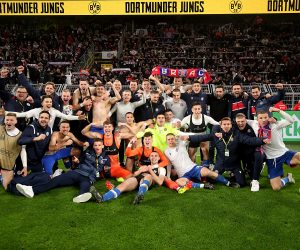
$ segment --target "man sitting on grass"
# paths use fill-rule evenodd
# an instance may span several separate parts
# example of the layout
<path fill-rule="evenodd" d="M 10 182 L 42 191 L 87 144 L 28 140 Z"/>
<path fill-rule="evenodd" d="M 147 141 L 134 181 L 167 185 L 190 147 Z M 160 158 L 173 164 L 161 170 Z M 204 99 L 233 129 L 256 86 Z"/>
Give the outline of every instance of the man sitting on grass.
<path fill-rule="evenodd" d="M 37 194 L 42 193 L 47 191 L 58 187 L 78 185 L 80 189 L 79 195 L 73 198 L 73 202 L 78 203 L 87 202 L 92 196 L 89 190 L 91 186 L 96 180 L 99 176 L 101 172 L 105 171 L 105 169 L 110 167 L 110 162 L 109 158 L 103 150 L 103 143 L 102 139 L 95 139 L 94 143 L 92 148 L 88 148 L 84 153 L 82 158 L 80 164 L 77 158 L 79 164 L 76 170 L 71 170 L 56 177 L 52 179 L 47 182 L 38 184 L 32 186 L 28 186 L 20 184 L 17 184 L 16 187 L 19 192 L 25 196 L 29 198 L 33 198 Z"/>
<path fill-rule="evenodd" d="M 160 159 L 158 152 L 152 151 L 149 157 L 151 165 L 146 165 L 142 166 L 135 172 L 133 176 L 127 179 L 117 187 L 113 188 L 102 196 L 99 193 L 94 186 L 91 186 L 90 191 L 95 199 L 99 203 L 113 199 L 118 198 L 123 192 L 127 192 L 135 190 L 139 186 L 138 192 L 133 202 L 134 206 L 138 204 L 143 200 L 145 194 L 153 183 L 161 186 L 163 184 L 166 173 L 166 169 L 163 167 L 158 167 L 158 163 Z"/>
<path fill-rule="evenodd" d="M 221 175 L 208 169 L 208 168 L 198 165 L 191 160 L 186 149 L 186 141 L 180 141 L 177 145 L 175 135 L 171 133 L 167 135 L 167 139 L 168 147 L 165 151 L 165 154 L 172 164 L 176 171 L 179 178 L 176 181 L 178 185 L 187 188 L 197 188 L 214 189 L 214 186 L 208 182 L 204 183 L 200 183 L 192 182 L 192 180 L 200 181 L 202 177 L 208 177 L 217 181 L 218 182 L 222 183 L 227 186 L 233 187 L 235 188 L 240 186 L 236 183 L 231 182 Z M 187 140 L 190 137 L 186 136 L 181 136 L 181 139 Z"/>

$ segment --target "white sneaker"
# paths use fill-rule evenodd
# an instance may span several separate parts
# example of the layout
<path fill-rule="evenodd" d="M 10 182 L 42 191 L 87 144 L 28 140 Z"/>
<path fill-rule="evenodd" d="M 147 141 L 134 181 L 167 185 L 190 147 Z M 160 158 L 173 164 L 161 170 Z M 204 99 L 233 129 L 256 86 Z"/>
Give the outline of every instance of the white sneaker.
<path fill-rule="evenodd" d="M 73 202 L 76 203 L 83 203 L 89 201 L 91 199 L 92 195 L 90 192 L 89 192 L 82 194 L 73 198 Z"/>
<path fill-rule="evenodd" d="M 16 187 L 19 192 L 23 195 L 28 198 L 32 198 L 34 197 L 34 193 L 32 187 L 33 186 L 28 186 L 20 184 L 16 184 Z"/>
<path fill-rule="evenodd" d="M 252 180 L 251 185 L 250 183 L 251 187 L 251 191 L 254 192 L 258 192 L 260 188 L 259 182 L 256 180 Z"/>
<path fill-rule="evenodd" d="M 61 169 L 55 169 L 57 170 L 53 173 L 52 178 L 54 178 L 62 174 L 63 170 Z"/>
<path fill-rule="evenodd" d="M 295 179 L 293 177 L 292 173 L 288 173 L 287 175 L 289 182 L 289 183 L 293 183 L 294 184 L 295 183 Z"/>

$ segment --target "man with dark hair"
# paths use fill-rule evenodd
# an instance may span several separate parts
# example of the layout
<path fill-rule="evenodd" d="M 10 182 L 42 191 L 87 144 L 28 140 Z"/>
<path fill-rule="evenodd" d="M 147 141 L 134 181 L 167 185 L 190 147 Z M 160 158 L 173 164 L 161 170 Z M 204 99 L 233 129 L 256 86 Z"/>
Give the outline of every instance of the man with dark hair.
<path fill-rule="evenodd" d="M 188 131 L 197 134 L 206 134 L 207 126 L 209 124 L 213 126 L 214 125 L 219 125 L 219 123 L 209 116 L 206 115 L 202 113 L 202 108 L 200 103 L 195 102 L 192 106 L 192 114 L 184 118 L 181 122 L 181 127 L 185 128 Z M 201 160 L 203 165 L 207 166 L 209 165 L 208 156 L 209 146 L 208 142 L 202 142 L 199 144 L 194 144 L 190 143 L 189 146 L 189 150 L 188 148 L 189 155 L 192 161 L 196 162 L 196 152 L 199 146 L 202 152 L 203 156 Z"/>
<path fill-rule="evenodd" d="M 255 192 L 259 191 L 259 179 L 261 171 L 263 166 L 263 162 L 265 158 L 265 156 L 263 152 L 260 147 L 253 147 L 248 145 L 244 145 L 242 143 L 238 149 L 238 155 L 242 162 L 244 172 L 247 172 L 252 181 L 251 182 L 251 192 Z M 247 124 L 246 116 L 242 113 L 238 113 L 235 118 L 235 123 L 234 127 L 238 129 L 240 133 L 241 133 L 250 137 L 256 137 L 255 133 L 251 126 Z"/>
<path fill-rule="evenodd" d="M 207 101 L 208 95 L 202 91 L 201 84 L 201 80 L 199 81 L 195 81 L 192 86 L 192 92 L 190 93 L 183 93 L 181 98 L 185 101 L 188 107 L 187 113 L 190 114 L 192 113 L 192 104 L 195 102 L 201 103 L 202 113 L 205 114 L 207 113 Z"/>
<path fill-rule="evenodd" d="M 54 165 L 58 160 L 66 158 L 71 156 L 72 149 L 73 150 L 74 151 L 78 151 L 77 148 L 73 148 L 73 146 L 74 142 L 77 146 L 84 147 L 88 147 L 89 144 L 86 141 L 85 143 L 78 140 L 70 131 L 70 125 L 68 121 L 62 121 L 59 125 L 59 131 L 57 131 L 53 132 L 49 145 L 49 149 L 46 153 L 42 160 L 43 165 L 45 172 L 52 176 L 53 172 L 53 167 Z"/>
<path fill-rule="evenodd" d="M 150 93 L 150 99 L 148 98 L 144 104 L 136 109 L 134 113 L 135 119 L 138 122 L 145 121 L 149 119 L 154 119 L 158 113 L 160 113 L 164 112 L 165 108 L 162 103 L 159 92 L 155 90 L 152 90 Z"/>
<path fill-rule="evenodd" d="M 37 90 L 30 84 L 29 83 L 25 76 L 23 72 L 24 71 L 24 67 L 23 66 L 17 66 L 19 85 L 20 85 L 24 86 L 27 90 L 30 96 L 34 99 L 35 107 L 39 107 L 41 104 L 41 96 L 46 95 L 51 96 L 51 97 L 53 101 L 53 106 L 54 108 L 59 110 L 60 108 L 60 100 L 59 96 L 55 93 L 55 84 L 52 82 L 46 82 L 42 91 L 38 90 Z"/>
<path fill-rule="evenodd" d="M 215 89 L 214 93 L 208 95 L 207 104 L 209 105 L 210 109 L 210 115 L 215 121 L 219 122 L 223 117 L 227 117 L 228 116 L 229 102 L 231 95 L 227 93 L 225 93 L 224 88 L 225 87 L 218 85 Z M 210 141 L 209 152 L 209 158 L 210 166 L 213 167 L 214 163 L 215 152 L 215 148 L 214 141 Z M 210 133 L 212 130 L 212 126 L 208 126 L 210 130 Z"/>
<path fill-rule="evenodd" d="M 52 133 L 52 129 L 48 126 L 50 119 L 50 113 L 47 111 L 40 111 L 37 121 L 33 121 L 30 125 L 27 126 L 22 134 L 18 140 L 18 145 L 26 145 L 26 149 L 28 162 L 28 169 L 34 172 L 39 172 L 43 171 L 42 161 L 41 163 L 42 158 L 45 154 L 48 149 L 48 147 L 51 137 Z"/>
<path fill-rule="evenodd" d="M 158 152 L 158 153 L 160 157 L 160 162 L 158 166 L 163 167 L 167 166 L 168 162 L 167 158 L 165 156 L 158 148 L 153 146 L 152 143 L 152 136 L 153 136 L 151 132 L 146 132 L 142 138 L 143 144 L 141 147 L 136 147 L 136 138 L 131 139 L 126 149 L 126 156 L 129 157 L 138 156 L 138 163 L 139 167 L 143 166 L 144 165 L 148 165 L 149 161 L 149 155 L 154 151 Z"/>
<path fill-rule="evenodd" d="M 274 86 L 276 87 L 278 91 L 276 95 L 273 95 L 267 98 L 266 95 L 262 94 L 261 91 L 260 87 L 257 85 L 253 85 L 251 88 L 251 93 L 248 104 L 248 113 L 247 115 L 248 119 L 253 120 L 256 113 L 257 112 L 261 110 L 265 110 L 268 111 L 270 107 L 280 101 L 284 99 L 285 93 L 284 88 L 282 83 L 278 83 Z"/>
<path fill-rule="evenodd" d="M 162 151 L 163 151 L 167 148 L 166 135 L 169 133 L 173 133 L 177 135 L 181 133 L 181 132 L 170 125 L 165 123 L 165 117 L 164 113 L 159 113 L 156 117 L 156 121 L 153 128 L 147 128 L 145 131 L 145 133 L 144 132 L 140 132 L 137 134 L 137 138 L 141 138 L 146 132 L 151 132 L 153 135 L 153 146 L 157 147 L 158 148 Z"/>
<path fill-rule="evenodd" d="M 238 113 L 242 113 L 246 115 L 247 117 L 248 105 L 248 96 L 246 97 L 243 91 L 242 85 L 239 83 L 234 83 L 232 86 L 232 92 L 231 97 L 229 101 L 229 108 L 228 117 L 230 117 L 234 122 L 235 116 Z"/>
<path fill-rule="evenodd" d="M 91 99 L 86 99 L 85 101 L 85 97 L 91 97 L 95 92 L 95 87 L 90 87 L 88 81 L 85 79 L 80 79 L 79 84 L 79 88 L 76 89 L 73 94 L 73 110 L 78 110 L 89 103 L 90 101 L 91 103 Z"/>
<path fill-rule="evenodd" d="M 138 92 L 138 84 L 137 80 L 131 80 L 129 84 L 129 88 L 131 92 L 132 98 L 131 97 L 131 102 L 135 102 L 140 100 L 141 99 L 141 95 L 143 95 Z"/>

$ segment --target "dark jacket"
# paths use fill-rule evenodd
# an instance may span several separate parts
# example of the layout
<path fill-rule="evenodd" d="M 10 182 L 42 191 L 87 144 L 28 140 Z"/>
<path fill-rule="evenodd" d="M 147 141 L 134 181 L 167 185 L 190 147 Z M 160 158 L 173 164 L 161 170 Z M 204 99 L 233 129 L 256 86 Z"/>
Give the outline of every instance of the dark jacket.
<path fill-rule="evenodd" d="M 201 91 L 200 93 L 194 93 L 196 92 L 188 93 L 182 93 L 181 95 L 181 99 L 183 99 L 187 104 L 187 115 L 189 115 L 193 112 L 191 111 L 192 107 L 192 104 L 196 102 L 201 104 L 203 114 L 207 114 L 207 94 Z"/>
<path fill-rule="evenodd" d="M 247 160 L 247 158 L 254 158 L 254 154 L 255 150 L 257 147 L 255 146 L 251 146 L 244 144 L 243 144 L 239 146 L 238 151 L 239 158 L 242 160 Z M 250 125 L 246 124 L 245 128 L 242 130 L 238 130 L 238 128 L 234 125 L 237 130 L 242 134 L 251 137 L 256 137 L 256 135 L 254 131 Z"/>
<path fill-rule="evenodd" d="M 216 161 L 215 169 L 221 170 L 222 169 L 230 169 L 234 168 L 239 167 L 239 160 L 238 149 L 241 144 L 245 144 L 251 146 L 259 146 L 263 144 L 263 138 L 251 137 L 244 135 L 237 130 L 233 128 L 226 134 L 222 129 L 221 131 L 224 139 L 220 139 L 214 135 L 216 131 L 219 130 L 219 126 L 215 126 L 211 134 L 203 135 L 197 135 L 189 136 L 190 142 L 199 144 L 200 142 L 207 141 L 214 141 L 217 150 Z M 226 147 L 225 143 L 228 143 L 227 148 L 229 151 L 229 156 L 225 156 L 225 151 Z"/>
<path fill-rule="evenodd" d="M 90 147 L 84 152 L 82 158 L 81 156 L 80 162 L 78 168 L 74 170 L 84 176 L 88 177 L 91 181 L 91 182 L 95 182 L 97 176 L 97 172 L 99 173 L 103 171 L 105 166 L 110 167 L 110 161 L 109 156 L 107 156 L 105 151 L 103 151 L 101 155 L 97 157 L 96 153 L 95 152 L 92 147 Z"/>
<path fill-rule="evenodd" d="M 283 88 L 282 90 L 278 90 L 277 94 L 270 96 L 272 97 L 266 98 L 264 94 L 261 94 L 258 99 L 254 99 L 252 96 L 249 98 L 248 107 L 248 112 L 247 116 L 249 120 L 250 119 L 253 120 L 256 113 L 257 112 L 261 110 L 268 111 L 271 106 L 284 99 L 285 94 L 285 90 Z"/>
<path fill-rule="evenodd" d="M 136 122 L 144 121 L 146 120 L 155 118 L 159 113 L 164 113 L 165 109 L 165 107 L 160 102 L 156 103 L 151 102 L 150 98 L 149 100 L 148 98 L 145 104 L 144 104 L 139 107 L 137 107 L 134 113 L 134 115 Z"/>
<path fill-rule="evenodd" d="M 41 96 L 45 95 L 45 93 L 44 91 L 36 90 L 27 80 L 24 74 L 22 73 L 23 74 L 18 74 L 19 85 L 24 86 L 27 90 L 29 95 L 34 99 L 34 103 L 35 107 L 40 107 L 41 105 Z M 53 105 L 52 105 L 55 109 L 60 110 L 60 98 L 55 92 L 52 97 Z"/>
<path fill-rule="evenodd" d="M 11 94 L 6 91 L 0 90 L 0 97 L 4 102 L 5 103 L 4 108 L 6 111 L 21 112 L 25 112 L 30 110 L 34 107 L 27 101 L 21 102 L 15 96 Z M 23 131 L 27 125 L 27 121 L 26 118 L 17 118 L 17 122 L 18 121 L 16 126 L 19 130 Z"/>
<path fill-rule="evenodd" d="M 48 150 L 48 146 L 51 138 L 52 133 L 52 129 L 48 126 L 44 128 L 39 125 L 38 121 L 35 121 L 31 123 L 31 124 L 27 126 L 18 140 L 18 144 L 21 145 L 26 145 L 26 149 L 29 169 L 33 168 L 37 166 L 41 167 L 40 171 L 42 171 L 41 160 L 44 155 Z M 47 137 L 43 140 L 39 141 L 33 141 L 34 138 L 40 135 L 41 134 L 45 134 L 46 136 Z"/>
<path fill-rule="evenodd" d="M 248 98 L 245 98 L 242 93 L 242 95 L 238 97 L 236 97 L 232 95 L 230 99 L 229 98 L 229 103 L 228 116 L 234 121 L 236 114 L 241 113 L 245 114 L 245 116 L 247 116 L 248 104 Z"/>
<path fill-rule="evenodd" d="M 231 95 L 230 94 L 226 94 L 220 99 L 219 99 L 213 94 L 209 94 L 211 95 L 208 95 L 207 103 L 210 107 L 210 115 L 214 120 L 219 121 L 223 118 L 229 115 L 228 114 L 229 101 L 231 97 Z"/>

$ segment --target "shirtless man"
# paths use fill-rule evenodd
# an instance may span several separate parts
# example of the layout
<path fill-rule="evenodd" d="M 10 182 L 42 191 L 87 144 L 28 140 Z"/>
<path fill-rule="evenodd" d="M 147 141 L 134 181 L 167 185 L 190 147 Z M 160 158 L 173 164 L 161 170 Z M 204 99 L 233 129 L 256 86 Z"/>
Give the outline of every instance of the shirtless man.
<path fill-rule="evenodd" d="M 59 131 L 57 131 L 53 132 L 49 145 L 49 150 L 42 159 L 42 162 L 45 172 L 52 176 L 52 169 L 56 161 L 60 159 L 66 158 L 74 155 L 78 158 L 80 154 L 80 149 L 71 147 L 74 143 L 79 146 L 82 147 L 87 147 L 90 145 L 86 142 L 82 142 L 77 139 L 70 131 L 70 125 L 68 121 L 62 121 L 59 126 Z"/>
<path fill-rule="evenodd" d="M 91 100 L 85 100 L 83 99 L 87 96 L 92 96 L 95 92 L 95 87 L 89 87 L 88 81 L 86 80 L 80 80 L 79 84 L 79 88 L 74 91 L 73 96 L 73 110 L 77 110 L 88 104 L 88 102 L 91 102 Z"/>
<path fill-rule="evenodd" d="M 114 90 L 115 97 L 109 97 L 109 93 L 105 89 L 104 85 L 100 84 L 96 87 L 96 94 L 93 98 L 93 123 L 98 125 L 96 126 L 91 126 L 91 131 L 94 132 L 98 132 L 102 134 L 103 134 L 103 122 L 107 120 L 108 118 L 108 113 L 110 112 L 111 106 L 117 102 L 121 99 L 121 97 L 119 93 L 115 87 L 114 84 L 108 83 L 106 84 L 109 86 L 111 85 L 113 92 Z"/>
<path fill-rule="evenodd" d="M 148 125 L 152 124 L 152 120 L 150 118 L 149 120 L 137 123 L 134 122 L 134 116 L 132 112 L 127 112 L 125 116 L 126 120 L 126 123 L 121 123 L 123 122 L 118 123 L 119 131 L 121 138 L 125 139 L 126 141 L 126 147 L 128 143 L 138 132 L 142 131 L 143 132 Z M 126 168 L 130 171 L 132 171 L 134 163 L 134 158 L 130 157 L 126 157 Z M 141 146 L 141 140 L 138 140 L 137 147 Z"/>

